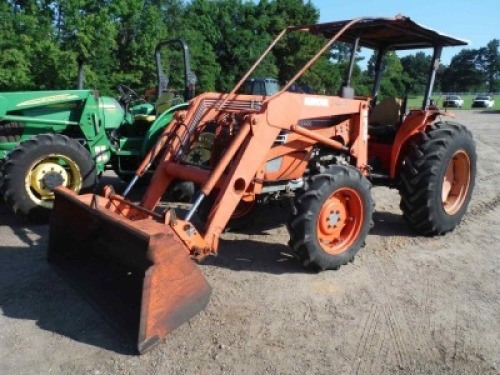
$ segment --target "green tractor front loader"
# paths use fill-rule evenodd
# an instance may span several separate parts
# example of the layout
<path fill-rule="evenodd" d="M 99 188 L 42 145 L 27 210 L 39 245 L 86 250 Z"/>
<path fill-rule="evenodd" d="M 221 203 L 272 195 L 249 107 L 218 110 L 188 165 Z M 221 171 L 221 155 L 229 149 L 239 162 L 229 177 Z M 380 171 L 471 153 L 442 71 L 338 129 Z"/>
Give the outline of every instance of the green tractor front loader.
<path fill-rule="evenodd" d="M 46 222 L 53 205 L 55 187 L 62 185 L 78 193 L 89 191 L 96 184 L 98 176 L 107 169 L 113 169 L 119 177 L 126 181 L 131 178 L 145 155 L 165 127 L 170 123 L 175 112 L 186 107 L 186 102 L 194 96 L 195 75 L 190 68 L 188 47 L 184 41 L 177 39 L 159 43 L 155 51 L 158 84 L 155 90 L 155 102 L 147 102 L 126 85 L 118 85 L 119 99 L 101 96 L 95 90 L 75 90 L 16 92 L 0 92 L 0 192 L 8 207 L 15 213 L 33 222 Z M 168 86 L 168 80 L 161 63 L 161 49 L 179 44 L 183 52 L 185 76 L 185 86 L 181 95 L 176 95 Z"/>

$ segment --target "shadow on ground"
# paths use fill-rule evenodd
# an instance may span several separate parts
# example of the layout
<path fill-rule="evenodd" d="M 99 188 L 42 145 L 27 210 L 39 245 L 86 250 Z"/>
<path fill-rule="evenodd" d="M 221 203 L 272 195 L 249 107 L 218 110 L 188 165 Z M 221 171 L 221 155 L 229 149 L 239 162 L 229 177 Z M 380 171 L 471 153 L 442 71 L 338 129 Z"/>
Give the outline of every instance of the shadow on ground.
<path fill-rule="evenodd" d="M 4 239 L 0 240 L 0 309 L 3 315 L 10 318 L 35 321 L 39 328 L 74 340 L 122 354 L 134 354 L 133 346 L 114 331 L 110 327 L 102 317 L 97 314 L 79 294 L 59 277 L 55 270 L 47 261 L 48 225 L 29 225 L 12 216 L 4 205 L 0 205 L 0 229 L 4 233 L 10 229 L 19 240 L 17 245 L 13 246 Z"/>
<path fill-rule="evenodd" d="M 368 235 L 376 235 L 386 237 L 399 236 L 412 237 L 416 237 L 416 234 L 411 230 L 401 214 L 396 214 L 389 212 L 380 211 L 376 211 L 373 215 L 374 226 Z"/>
<path fill-rule="evenodd" d="M 12 230 L 9 242 L 0 239 L 0 305 L 3 315 L 12 319 L 33 320 L 42 329 L 84 343 L 122 354 L 130 355 L 135 353 L 135 344 L 125 339 L 110 327 L 107 321 L 90 306 L 85 299 L 64 281 L 46 259 L 48 242 L 48 225 L 30 225 L 13 216 L 4 205 L 0 205 L 0 229 L 5 233 Z M 221 239 L 218 257 L 208 257 L 203 264 L 238 271 L 247 271 L 274 274 L 309 273 L 292 255 L 286 243 L 288 237 L 285 230 L 281 243 L 264 242 L 260 239 L 273 235 L 270 230 L 285 225 L 289 217 L 290 205 L 289 201 L 263 206 L 260 213 L 245 230 L 239 230 L 249 236 L 244 239 Z M 401 216 L 385 212 L 375 212 L 373 217 L 375 225 L 371 234 L 382 236 L 415 236 L 406 225 Z M 116 185 L 116 178 L 106 178 L 101 181 L 101 185 L 112 182 Z M 131 199 L 141 196 L 141 191 L 137 189 Z M 117 191 L 121 191 L 125 185 L 118 183 Z M 258 241 L 252 238 L 257 235 L 261 236 Z"/>
<path fill-rule="evenodd" d="M 220 241 L 218 257 L 209 257 L 202 263 L 238 271 L 247 271 L 268 273 L 272 274 L 303 273 L 309 272 L 294 258 L 286 242 L 288 238 L 287 233 L 283 238 L 283 243 L 271 243 L 249 239 L 228 239 Z M 235 232 L 248 234 L 250 238 L 254 235 L 265 236 L 276 236 L 268 231 L 286 224 L 289 213 L 287 205 L 265 206 L 251 227 Z M 396 236 L 415 237 L 416 235 L 408 226 L 401 214 L 396 214 L 388 212 L 375 212 L 373 216 L 374 226 L 369 235 L 388 237 Z"/>
<path fill-rule="evenodd" d="M 236 271 L 247 271 L 274 274 L 305 273 L 311 272 L 302 267 L 300 263 L 291 255 L 289 247 L 285 244 L 271 243 L 249 240 L 239 240 L 233 239 L 229 240 L 220 240 L 219 252 L 217 256 L 208 258 L 201 264 L 230 269 Z"/>

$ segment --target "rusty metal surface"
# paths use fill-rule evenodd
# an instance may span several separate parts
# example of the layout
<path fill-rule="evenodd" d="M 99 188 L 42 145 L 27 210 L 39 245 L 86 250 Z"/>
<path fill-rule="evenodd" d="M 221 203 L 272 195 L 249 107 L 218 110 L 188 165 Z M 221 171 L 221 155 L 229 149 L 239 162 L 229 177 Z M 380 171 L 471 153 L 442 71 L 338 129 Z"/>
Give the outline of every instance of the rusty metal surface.
<path fill-rule="evenodd" d="M 158 343 L 170 332 L 194 316 L 206 307 L 211 293 L 211 287 L 190 257 L 189 252 L 173 230 L 167 225 L 150 220 L 131 221 L 107 210 L 91 208 L 87 203 L 92 200 L 90 195 L 80 197 L 62 189 L 57 189 L 55 204 L 50 226 L 49 241 L 49 260 L 73 286 L 80 290 L 95 307 L 102 311 L 109 322 L 121 333 L 137 342 L 137 350 L 142 354 Z"/>

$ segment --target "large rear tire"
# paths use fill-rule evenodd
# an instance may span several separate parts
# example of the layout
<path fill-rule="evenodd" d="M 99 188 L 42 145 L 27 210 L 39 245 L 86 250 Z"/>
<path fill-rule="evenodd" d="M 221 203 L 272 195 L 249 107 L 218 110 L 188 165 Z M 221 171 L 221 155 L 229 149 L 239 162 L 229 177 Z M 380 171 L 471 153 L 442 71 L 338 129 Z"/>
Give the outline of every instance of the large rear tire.
<path fill-rule="evenodd" d="M 44 223 L 48 221 L 53 204 L 54 197 L 53 190 L 56 186 L 62 185 L 78 193 L 88 192 L 93 187 L 97 179 L 95 164 L 88 150 L 78 143 L 64 135 L 56 134 L 43 134 L 21 143 L 9 153 L 5 162 L 2 167 L 2 179 L 0 183 L 0 190 L 6 203 L 13 212 L 35 223 Z"/>
<path fill-rule="evenodd" d="M 340 166 L 333 166 L 324 172 L 311 177 L 302 193 L 297 194 L 294 200 L 293 212 L 287 226 L 290 234 L 289 244 L 294 255 L 302 262 L 304 266 L 318 270 L 336 269 L 352 260 L 359 249 L 365 245 L 365 239 L 371 227 L 374 203 L 371 194 L 371 184 L 358 170 L 352 167 Z"/>
<path fill-rule="evenodd" d="M 401 169 L 399 189 L 401 197 L 400 206 L 405 219 L 414 230 L 423 235 L 441 235 L 453 230 L 460 222 L 466 211 L 475 185 L 476 165 L 476 155 L 475 146 L 471 132 L 465 126 L 452 122 L 442 122 L 434 124 L 427 132 L 421 132 L 410 144 Z"/>

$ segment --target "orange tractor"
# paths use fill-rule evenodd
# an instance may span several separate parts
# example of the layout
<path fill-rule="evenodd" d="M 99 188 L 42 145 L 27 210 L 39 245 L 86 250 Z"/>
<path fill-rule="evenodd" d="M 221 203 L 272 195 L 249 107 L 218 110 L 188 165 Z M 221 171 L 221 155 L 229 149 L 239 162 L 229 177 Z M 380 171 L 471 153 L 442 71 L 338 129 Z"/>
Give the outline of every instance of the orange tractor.
<path fill-rule="evenodd" d="M 132 331 L 141 353 L 151 348 L 175 328 L 195 315 L 208 304 L 211 288 L 194 262 L 217 254 L 220 236 L 231 220 L 249 213 L 257 201 L 267 197 L 294 196 L 288 227 L 291 251 L 302 264 L 317 270 L 335 269 L 351 261 L 363 244 L 372 224 L 374 205 L 370 190 L 373 183 L 396 187 L 400 190 L 403 215 L 415 230 L 425 235 L 443 234 L 454 229 L 465 213 L 474 187 L 476 164 L 475 146 L 471 134 L 464 126 L 451 122 L 435 122 L 444 113 L 429 102 L 442 47 L 467 44 L 462 41 L 425 28 L 402 16 L 394 18 L 368 18 L 314 25 L 287 27 L 274 41 L 230 93 L 205 93 L 192 99 L 187 110 L 177 112 L 136 173 L 137 179 L 154 163 L 156 169 L 140 204 L 134 204 L 106 186 L 103 195 L 77 195 L 62 187 L 56 189 L 55 206 L 50 225 L 49 259 L 104 308 L 112 310 L 113 322 L 120 320 Z M 239 88 L 287 32 L 309 32 L 325 36 L 328 42 L 277 94 L 270 96 L 236 94 Z M 422 108 L 407 111 L 404 103 L 393 98 L 377 103 L 384 55 L 388 50 L 434 48 L 432 63 Z M 353 48 L 345 83 L 336 97 L 288 92 L 288 88 L 336 41 L 351 43 Z M 348 82 L 359 46 L 378 50 L 375 83 L 371 98 L 355 96 Z M 201 187 L 186 215 L 180 218 L 172 208 L 162 210 L 158 205 L 169 186 L 175 180 L 191 181 Z M 204 163 L 195 163 L 197 145 L 206 143 L 209 138 L 211 147 L 204 147 Z M 202 211 L 200 225 L 191 220 Z"/>

